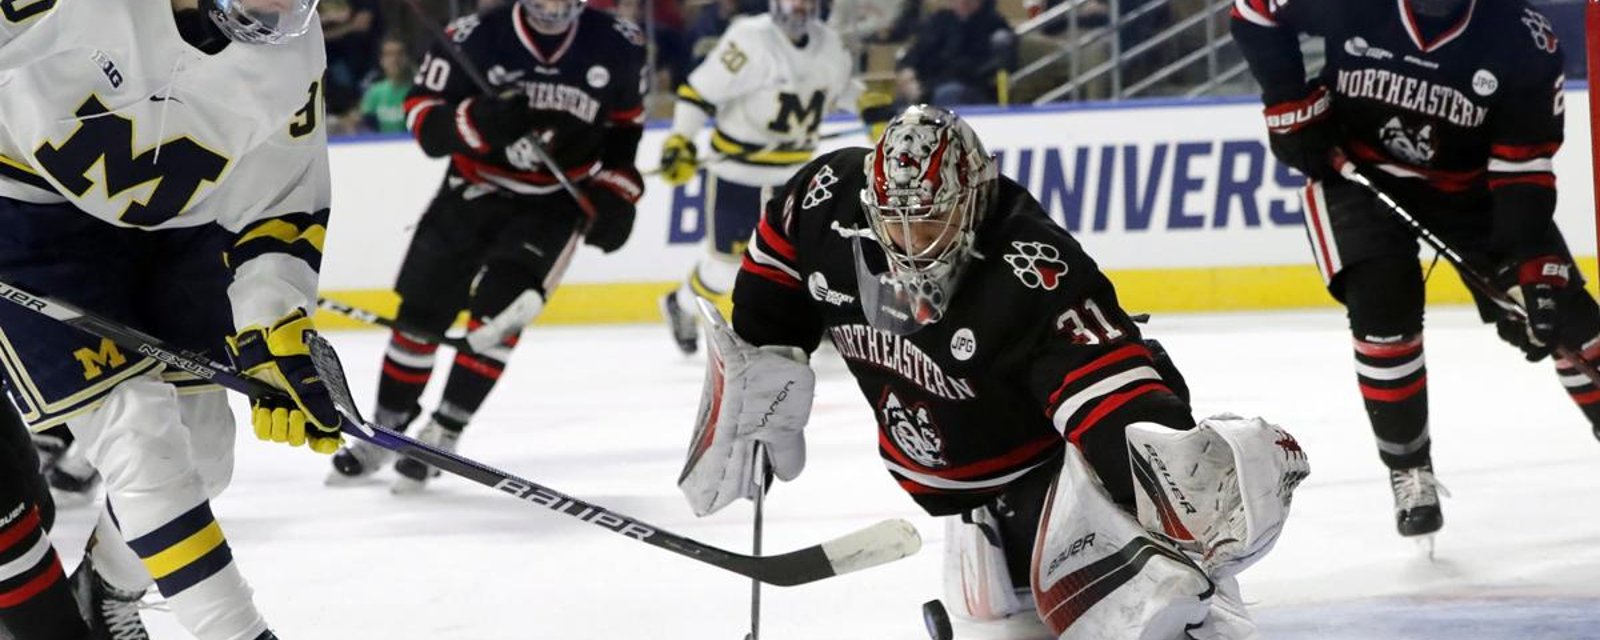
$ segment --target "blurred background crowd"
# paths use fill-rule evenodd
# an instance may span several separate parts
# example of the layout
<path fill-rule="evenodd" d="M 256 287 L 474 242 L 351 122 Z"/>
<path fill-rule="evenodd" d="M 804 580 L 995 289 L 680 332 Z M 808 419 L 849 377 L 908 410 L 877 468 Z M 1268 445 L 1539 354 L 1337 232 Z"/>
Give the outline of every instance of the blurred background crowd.
<path fill-rule="evenodd" d="M 1148 97 L 1192 97 L 1254 94 L 1255 87 L 1227 31 L 1231 0 L 822 0 L 823 19 L 841 33 L 857 56 L 857 73 L 875 89 L 893 92 L 900 103 L 927 102 L 944 105 L 1038 104 L 1076 100 L 1111 100 Z M 327 105 L 334 134 L 391 133 L 405 131 L 401 103 L 410 86 L 414 62 L 435 42 L 427 26 L 513 0 L 420 0 L 427 19 L 419 18 L 404 0 L 324 0 L 319 6 L 328 53 Z M 768 0 L 588 0 L 591 7 L 613 12 L 640 25 L 649 34 L 651 63 L 656 73 L 649 104 L 651 117 L 669 117 L 675 88 L 703 57 L 735 16 L 766 12 Z M 1569 78 L 1585 78 L 1582 41 L 1584 0 L 1530 0 L 1552 21 L 1567 53 Z M 1311 62 L 1315 65 L 1317 43 L 1309 43 Z"/>

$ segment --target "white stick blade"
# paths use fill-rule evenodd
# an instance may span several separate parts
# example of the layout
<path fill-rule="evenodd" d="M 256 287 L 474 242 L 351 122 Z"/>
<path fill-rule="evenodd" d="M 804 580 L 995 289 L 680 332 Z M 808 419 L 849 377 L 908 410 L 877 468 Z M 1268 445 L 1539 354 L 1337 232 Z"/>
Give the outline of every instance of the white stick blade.
<path fill-rule="evenodd" d="M 905 519 L 890 519 L 823 544 L 822 548 L 837 575 L 877 566 L 915 554 L 921 547 L 921 538 L 915 527 Z"/>

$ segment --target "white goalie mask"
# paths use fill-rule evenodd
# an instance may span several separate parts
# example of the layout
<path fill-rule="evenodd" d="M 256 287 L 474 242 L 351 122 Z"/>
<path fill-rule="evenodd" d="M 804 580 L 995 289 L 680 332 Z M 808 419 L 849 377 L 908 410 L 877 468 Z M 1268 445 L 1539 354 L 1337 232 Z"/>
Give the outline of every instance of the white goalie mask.
<path fill-rule="evenodd" d="M 858 236 L 855 248 L 857 277 L 865 315 L 874 327 L 903 336 L 942 319 L 963 270 L 974 254 L 975 233 L 990 208 L 999 171 L 970 126 L 949 110 L 927 105 L 912 106 L 891 121 L 864 163 L 867 185 L 859 195 L 878 250 L 869 252 Z"/>
<path fill-rule="evenodd" d="M 252 44 L 280 44 L 306 33 L 317 16 L 317 0 L 211 0 L 205 11 L 225 36 L 236 42 Z"/>
<path fill-rule="evenodd" d="M 565 32 L 578 18 L 582 12 L 585 4 L 585 0 L 518 0 L 522 7 L 526 19 L 535 30 L 547 34 L 557 34 Z"/>
<path fill-rule="evenodd" d="M 806 36 L 810 23 L 817 18 L 817 0 L 769 0 L 769 13 L 774 24 L 778 26 L 791 41 L 798 41 Z"/>

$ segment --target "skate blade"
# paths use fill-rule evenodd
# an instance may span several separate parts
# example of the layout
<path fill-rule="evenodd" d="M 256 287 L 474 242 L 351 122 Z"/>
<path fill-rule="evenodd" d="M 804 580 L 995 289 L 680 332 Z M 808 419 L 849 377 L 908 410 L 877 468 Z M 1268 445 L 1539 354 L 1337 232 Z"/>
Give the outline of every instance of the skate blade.
<path fill-rule="evenodd" d="M 1435 561 L 1436 541 L 1436 533 L 1428 533 L 1412 537 L 1418 548 L 1429 562 Z"/>
<path fill-rule="evenodd" d="M 356 475 L 347 475 L 335 470 L 328 473 L 324 480 L 324 486 L 337 488 L 363 486 L 381 484 L 375 476 L 375 472 Z"/>

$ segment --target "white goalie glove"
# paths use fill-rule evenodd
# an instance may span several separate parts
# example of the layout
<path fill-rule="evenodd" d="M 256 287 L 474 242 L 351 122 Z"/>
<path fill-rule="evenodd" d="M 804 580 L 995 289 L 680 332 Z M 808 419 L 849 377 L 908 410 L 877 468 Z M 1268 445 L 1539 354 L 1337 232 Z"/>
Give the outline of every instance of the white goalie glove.
<path fill-rule="evenodd" d="M 1139 522 L 1150 531 L 1160 533 L 1183 549 L 1197 554 L 1208 574 L 1215 579 L 1231 577 L 1263 557 L 1273 547 L 1287 518 L 1294 488 L 1310 474 L 1307 458 L 1295 439 L 1287 431 L 1260 418 L 1246 419 L 1230 413 L 1207 418 L 1192 430 L 1178 431 L 1150 423 L 1131 424 L 1126 431 L 1135 486 Z"/>
<path fill-rule="evenodd" d="M 756 473 L 756 444 L 763 445 L 773 475 L 785 482 L 796 478 L 805 465 L 804 427 L 808 420 L 815 388 L 815 377 L 804 351 L 796 347 L 774 345 L 755 347 L 739 337 L 710 302 L 698 299 L 708 338 L 709 350 L 706 375 L 693 437 L 678 484 L 697 516 L 709 515 L 739 498 L 753 498 L 761 492 Z"/>

